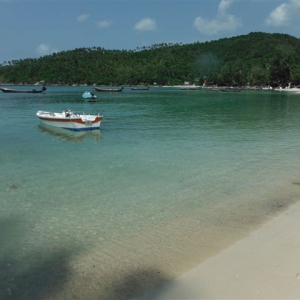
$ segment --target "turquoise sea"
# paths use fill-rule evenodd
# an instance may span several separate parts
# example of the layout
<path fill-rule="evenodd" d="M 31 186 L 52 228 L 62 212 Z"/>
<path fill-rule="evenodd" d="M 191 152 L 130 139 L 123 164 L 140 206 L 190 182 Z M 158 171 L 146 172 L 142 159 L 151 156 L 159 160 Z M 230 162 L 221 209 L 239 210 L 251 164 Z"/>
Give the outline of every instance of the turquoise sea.
<path fill-rule="evenodd" d="M 45 94 L 0 94 L 0 225 L 0 299 L 131 299 L 175 277 L 244 236 L 300 198 L 300 94 L 288 92 L 246 91 L 234 93 L 181 90 L 177 88 L 151 87 L 149 91 L 133 91 L 127 86 L 121 93 L 97 93 L 98 101 L 94 103 L 85 102 L 80 95 L 87 90 L 92 91 L 92 87 L 49 87 Z M 80 133 L 55 131 L 41 127 L 35 114 L 39 110 L 62 111 L 68 109 L 90 113 L 102 112 L 104 118 L 98 131 Z"/>

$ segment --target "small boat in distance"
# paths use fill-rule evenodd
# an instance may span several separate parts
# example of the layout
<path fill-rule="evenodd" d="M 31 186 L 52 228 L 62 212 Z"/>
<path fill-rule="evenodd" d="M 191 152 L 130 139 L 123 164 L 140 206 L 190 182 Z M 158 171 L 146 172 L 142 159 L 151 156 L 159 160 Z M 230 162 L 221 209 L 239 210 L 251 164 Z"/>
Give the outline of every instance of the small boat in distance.
<path fill-rule="evenodd" d="M 94 87 L 96 91 L 101 92 L 121 92 L 124 88 L 123 86 L 119 88 L 114 88 L 98 87 Z"/>
<path fill-rule="evenodd" d="M 87 99 L 87 101 L 96 101 L 97 97 L 93 92 L 86 91 L 86 93 L 85 91 L 82 95 L 82 98 Z"/>
<path fill-rule="evenodd" d="M 0 87 L 0 91 L 1 90 L 5 93 L 42 93 L 46 91 L 46 87 L 43 86 L 40 90 L 32 89 L 33 90 L 12 89 Z"/>
<path fill-rule="evenodd" d="M 209 87 L 205 90 L 211 92 L 219 92 L 222 90 L 220 88 L 216 87 Z"/>
<path fill-rule="evenodd" d="M 200 90 L 203 88 L 201 86 L 197 86 L 194 85 L 190 86 L 183 86 L 179 89 L 184 90 Z"/>
<path fill-rule="evenodd" d="M 220 91 L 225 92 L 241 92 L 242 89 L 240 88 L 228 87 L 224 87 L 226 88 L 220 88 Z"/>
<path fill-rule="evenodd" d="M 134 86 L 136 87 L 132 87 L 131 90 L 139 90 L 137 91 L 142 90 L 148 90 L 151 88 L 148 86 Z"/>
<path fill-rule="evenodd" d="M 36 114 L 39 119 L 43 125 L 52 126 L 67 129 L 74 131 L 89 130 L 99 129 L 101 121 L 104 117 L 98 113 L 97 115 L 87 115 L 83 113 L 79 113 L 70 111 L 71 110 L 67 110 L 62 112 L 58 112 L 38 111 Z"/>

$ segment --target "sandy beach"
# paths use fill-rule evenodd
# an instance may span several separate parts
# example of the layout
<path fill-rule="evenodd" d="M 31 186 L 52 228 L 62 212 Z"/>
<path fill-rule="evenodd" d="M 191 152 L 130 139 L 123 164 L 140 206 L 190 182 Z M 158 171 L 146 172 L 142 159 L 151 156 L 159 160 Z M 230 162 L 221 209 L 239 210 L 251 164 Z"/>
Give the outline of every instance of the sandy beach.
<path fill-rule="evenodd" d="M 46 262 L 24 272 L 15 272 L 16 264 L 6 260 L 3 266 L 0 299 L 36 299 L 53 300 L 86 299 L 121 300 L 138 299 L 142 300 L 209 299 L 300 299 L 300 236 L 298 232 L 300 217 L 300 207 L 298 190 L 300 183 L 296 181 L 285 188 L 274 182 L 275 189 L 247 204 L 239 196 L 241 209 L 236 201 L 230 200 L 204 208 L 205 212 L 200 221 L 197 210 L 194 215 L 184 216 L 144 230 L 140 233 L 126 236 L 105 246 L 99 245 L 88 250 L 70 253 L 67 242 L 63 253 L 62 246 L 49 257 Z"/>
<path fill-rule="evenodd" d="M 300 235 L 298 231 L 300 224 L 300 202 L 289 207 L 288 210 L 268 222 L 258 229 L 254 231 L 247 237 L 237 242 L 215 256 L 210 258 L 194 269 L 186 273 L 175 280 L 171 283 L 158 290 L 147 293 L 142 299 L 146 300 L 187 299 L 300 299 Z"/>
<path fill-rule="evenodd" d="M 300 93 L 300 88 L 288 88 L 282 89 L 278 88 L 280 89 L 275 89 L 275 91 L 283 92 L 281 91 L 286 92 Z"/>

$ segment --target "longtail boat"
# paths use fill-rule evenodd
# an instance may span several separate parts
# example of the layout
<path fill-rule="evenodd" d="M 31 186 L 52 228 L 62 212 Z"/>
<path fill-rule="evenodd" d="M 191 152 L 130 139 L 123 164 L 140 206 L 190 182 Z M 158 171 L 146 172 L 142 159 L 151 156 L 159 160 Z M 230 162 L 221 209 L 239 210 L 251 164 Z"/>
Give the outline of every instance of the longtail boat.
<path fill-rule="evenodd" d="M 99 92 L 120 92 L 124 89 L 123 87 L 117 88 L 111 88 L 99 87 L 95 87 L 95 90 Z"/>
<path fill-rule="evenodd" d="M 132 87 L 131 90 L 138 90 L 136 91 L 144 90 L 148 90 L 151 88 L 147 86 L 134 86 L 136 87 Z"/>
<path fill-rule="evenodd" d="M 17 89 L 12 89 L 0 87 L 0 90 L 5 93 L 42 93 L 46 91 L 46 87 L 43 87 L 39 90 L 33 89 L 29 90 Z"/>

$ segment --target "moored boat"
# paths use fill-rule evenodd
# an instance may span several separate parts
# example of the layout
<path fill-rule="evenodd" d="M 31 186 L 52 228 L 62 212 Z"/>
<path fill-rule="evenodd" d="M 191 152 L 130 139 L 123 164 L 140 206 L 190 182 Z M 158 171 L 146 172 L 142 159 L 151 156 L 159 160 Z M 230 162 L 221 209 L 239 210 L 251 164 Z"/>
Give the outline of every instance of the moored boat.
<path fill-rule="evenodd" d="M 4 92 L 5 93 L 42 93 L 46 91 L 46 87 L 43 86 L 40 90 L 33 89 L 29 90 L 16 89 L 12 89 L 0 87 L 0 90 Z"/>
<path fill-rule="evenodd" d="M 60 112 L 38 111 L 36 114 L 39 119 L 43 125 L 52 126 L 67 129 L 74 131 L 89 130 L 99 129 L 101 121 L 104 117 L 98 113 L 97 115 L 93 115 L 81 113 L 73 112 L 69 110 L 65 110 L 67 111 Z"/>
<path fill-rule="evenodd" d="M 85 91 L 82 95 L 82 98 L 87 99 L 89 101 L 96 101 L 97 97 L 93 92 L 86 91 L 86 93 Z"/>
<path fill-rule="evenodd" d="M 219 92 L 222 90 L 220 88 L 216 87 L 210 87 L 206 88 L 206 91 L 213 92 Z"/>
<path fill-rule="evenodd" d="M 131 90 L 139 91 L 140 90 L 148 90 L 151 88 L 148 86 L 134 86 L 136 87 L 132 87 Z"/>
<path fill-rule="evenodd" d="M 95 90 L 99 92 L 120 92 L 124 89 L 123 87 L 117 88 L 111 88 L 99 87 L 95 87 Z"/>
<path fill-rule="evenodd" d="M 228 87 L 230 88 L 220 88 L 220 91 L 225 92 L 241 92 L 241 88 L 234 88 Z"/>
<path fill-rule="evenodd" d="M 200 86 L 183 86 L 179 89 L 184 90 L 200 90 L 203 88 Z"/>

